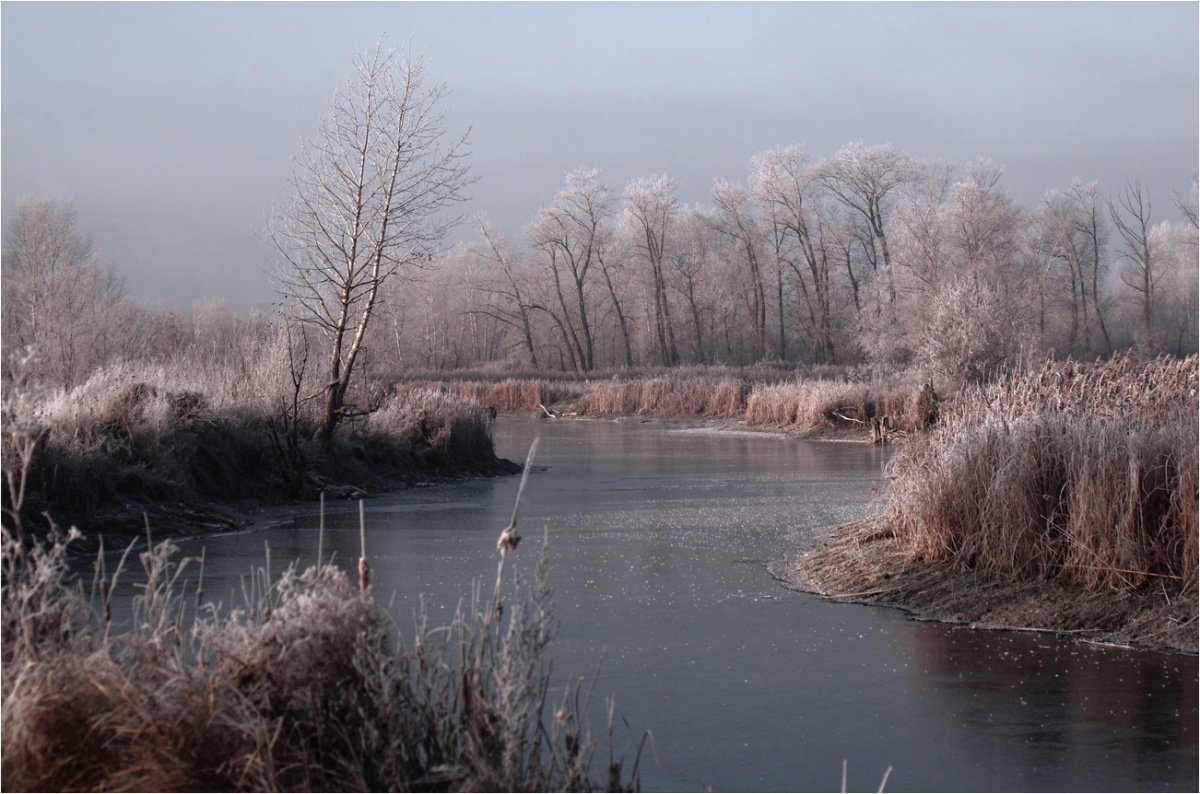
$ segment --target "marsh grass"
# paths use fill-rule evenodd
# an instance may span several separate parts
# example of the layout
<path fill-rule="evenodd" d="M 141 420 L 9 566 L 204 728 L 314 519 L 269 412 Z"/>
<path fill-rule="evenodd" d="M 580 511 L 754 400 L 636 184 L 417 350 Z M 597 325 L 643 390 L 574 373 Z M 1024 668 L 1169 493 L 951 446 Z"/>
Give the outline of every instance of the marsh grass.
<path fill-rule="evenodd" d="M 916 398 L 920 388 L 914 377 L 902 375 L 889 378 L 874 378 L 864 381 L 820 379 L 801 379 L 769 385 L 756 385 L 747 399 L 746 420 L 750 425 L 767 426 L 793 426 L 803 429 L 827 427 L 850 427 L 865 428 L 873 418 L 889 417 L 896 429 L 911 430 L 920 426 L 916 411 Z"/>
<path fill-rule="evenodd" d="M 366 581 L 358 588 L 333 564 L 288 568 L 272 581 L 263 568 L 253 574 L 242 605 L 228 612 L 202 599 L 201 582 L 184 574 L 199 561 L 178 558 L 177 548 L 167 541 L 137 555 L 143 570 L 129 631 L 115 633 L 106 616 L 107 595 L 124 574 L 124 561 L 110 575 L 98 564 L 92 599 L 69 573 L 66 549 L 74 534 L 28 545 L 3 532 L 3 781 L 6 790 L 454 790 L 509 791 L 595 790 L 588 695 L 576 680 L 558 691 L 552 687 L 547 652 L 555 631 L 544 549 L 531 586 L 517 579 L 504 589 L 501 563 L 493 599 L 482 598 L 478 584 L 448 626 L 429 627 L 423 613 L 407 638 L 377 604 Z M 628 771 L 613 749 L 613 710 L 609 704 L 609 758 L 600 779 L 612 791 L 635 785 L 641 748 Z M 500 592 L 510 590 L 505 609 L 496 609 Z"/>
<path fill-rule="evenodd" d="M 373 413 L 350 420 L 329 446 L 315 441 L 317 418 L 303 410 L 288 418 L 282 415 L 285 404 L 268 396 L 251 397 L 227 384 L 208 387 L 182 368 L 118 364 L 98 370 L 84 383 L 69 390 L 35 389 L 15 379 L 4 383 L 5 475 L 12 485 L 4 493 L 6 526 L 16 531 L 22 521 L 46 529 L 43 512 L 67 521 L 86 522 L 94 511 L 117 503 L 220 503 L 313 497 L 330 483 L 352 485 L 364 490 L 475 467 L 481 470 L 497 465 L 489 421 L 481 405 L 469 400 L 423 390 L 378 399 Z"/>
<path fill-rule="evenodd" d="M 1198 575 L 1197 478 L 1197 358 L 1136 363 L 1124 357 L 1093 365 L 1048 363 L 1040 372 L 1015 376 L 961 393 L 931 435 L 908 443 L 889 464 L 892 494 L 888 515 L 890 526 L 910 543 L 913 558 L 994 572 L 1013 580 L 1058 577 L 1092 591 L 1128 591 L 1151 587 L 1168 595 L 1196 592 Z"/>
<path fill-rule="evenodd" d="M 407 379 L 393 387 L 398 393 L 438 392 L 468 398 L 503 412 L 528 412 L 543 416 L 541 406 L 556 406 L 563 412 L 580 416 L 635 416 L 742 420 L 753 426 L 787 427 L 803 431 L 827 428 L 853 428 L 865 431 L 873 417 L 888 417 L 896 429 L 907 430 L 925 426 L 916 398 L 922 385 L 910 374 L 883 374 L 863 369 L 811 368 L 798 375 L 795 368 L 765 365 L 743 368 L 721 367 L 691 367 L 624 371 L 605 375 L 596 372 L 583 377 L 511 376 L 489 381 L 480 373 L 445 374 L 441 380 L 419 378 Z"/>

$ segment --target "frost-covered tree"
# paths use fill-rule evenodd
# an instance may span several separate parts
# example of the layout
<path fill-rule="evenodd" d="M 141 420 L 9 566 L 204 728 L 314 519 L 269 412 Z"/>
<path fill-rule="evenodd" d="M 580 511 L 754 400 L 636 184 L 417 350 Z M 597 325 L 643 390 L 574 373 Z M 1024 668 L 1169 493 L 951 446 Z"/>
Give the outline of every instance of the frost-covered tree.
<path fill-rule="evenodd" d="M 835 292 L 833 259 L 825 231 L 832 225 L 831 210 L 822 203 L 822 168 L 811 164 L 802 146 L 791 146 L 761 154 L 751 161 L 751 190 L 783 242 L 790 238 L 791 255 L 787 260 L 797 278 L 797 283 L 810 319 L 809 335 L 813 338 L 812 347 L 817 362 L 832 362 L 835 358 L 834 332 Z M 782 280 L 777 287 L 782 303 Z M 788 246 L 782 246 L 776 245 L 776 250 L 783 250 Z"/>
<path fill-rule="evenodd" d="M 1137 295 L 1140 309 L 1140 326 L 1136 335 L 1138 347 L 1148 350 L 1156 348 L 1155 331 L 1155 291 L 1160 276 L 1151 238 L 1152 223 L 1150 198 L 1140 183 L 1136 181 L 1127 185 L 1115 200 L 1109 199 L 1109 215 L 1121 241 L 1119 276 L 1123 284 Z"/>
<path fill-rule="evenodd" d="M 668 238 L 672 232 L 678 208 L 675 182 L 666 174 L 635 179 L 627 184 L 624 193 L 624 211 L 628 232 L 639 257 L 646 264 L 653 296 L 653 312 L 652 317 L 655 333 L 655 348 L 661 363 L 670 366 L 679 362 L 665 272 Z"/>
<path fill-rule="evenodd" d="M 869 242 L 868 259 L 874 269 L 890 270 L 892 258 L 887 233 L 888 219 L 892 202 L 898 189 L 920 178 L 922 170 L 919 164 L 890 145 L 867 146 L 860 143 L 851 143 L 841 149 L 833 158 L 821 165 L 817 176 L 821 184 L 844 205 L 863 218 Z M 889 283 L 889 300 L 895 301 L 895 294 Z"/>
<path fill-rule="evenodd" d="M 111 269 L 102 267 L 92 239 L 80 230 L 76 209 L 70 200 L 24 199 L 14 209 L 4 236 L 2 273 L 3 305 L 3 347 L 6 366 L 11 353 L 30 347 L 34 354 L 33 374 L 47 383 L 64 387 L 75 386 L 119 347 L 120 322 L 124 319 L 123 280 Z"/>
<path fill-rule="evenodd" d="M 465 137 L 447 139 L 439 110 L 442 88 L 426 86 L 423 62 L 377 50 L 354 58 L 354 75 L 335 96 L 319 132 L 296 159 L 291 178 L 293 198 L 270 225 L 270 235 L 284 261 L 277 273 L 277 287 L 298 319 L 321 330 L 328 346 L 319 437 L 328 443 L 341 420 L 363 409 L 348 399 L 355 371 L 386 283 L 407 269 L 429 265 L 447 233 L 459 220 L 446 213 L 469 182 L 464 155 Z"/>
<path fill-rule="evenodd" d="M 552 296 L 545 308 L 560 329 L 577 370 L 590 371 L 595 367 L 595 347 L 593 322 L 590 318 L 593 286 L 609 233 L 607 226 L 613 211 L 611 192 L 601 179 L 599 169 L 579 168 L 567 174 L 566 183 L 556 196 L 552 204 L 540 210 L 526 232 L 530 243 L 538 253 L 552 284 Z"/>
<path fill-rule="evenodd" d="M 712 195 L 716 210 L 714 218 L 716 228 L 729 239 L 738 263 L 742 264 L 740 281 L 745 285 L 739 292 L 747 306 L 751 320 L 753 351 L 755 360 L 765 358 L 767 349 L 767 301 L 764 282 L 763 261 L 766 241 L 765 230 L 760 222 L 750 193 L 741 186 L 719 179 L 714 182 Z M 783 257 L 777 259 L 782 267 Z"/>

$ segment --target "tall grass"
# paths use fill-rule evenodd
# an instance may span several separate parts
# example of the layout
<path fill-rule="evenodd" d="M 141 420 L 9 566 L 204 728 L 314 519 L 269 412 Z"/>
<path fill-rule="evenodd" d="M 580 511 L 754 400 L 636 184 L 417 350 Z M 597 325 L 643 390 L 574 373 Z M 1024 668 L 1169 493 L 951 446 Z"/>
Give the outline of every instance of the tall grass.
<path fill-rule="evenodd" d="M 740 378 L 715 373 L 711 375 L 664 376 L 641 379 L 612 379 L 587 383 L 584 393 L 575 404 L 574 410 L 583 415 L 623 415 L 634 416 L 730 418 L 741 417 L 745 407 L 745 395 L 750 389 Z"/>
<path fill-rule="evenodd" d="M 314 441 L 317 418 L 308 406 L 289 406 L 281 386 L 265 374 L 244 378 L 217 378 L 211 383 L 182 367 L 120 363 L 98 369 L 87 381 L 71 389 L 37 389 L 15 379 L 4 384 L 5 473 L 25 488 L 19 500 L 15 488 L 4 495 L 8 527 L 15 528 L 19 519 L 45 527 L 44 511 L 68 522 L 95 519 L 91 512 L 120 502 L 219 502 L 310 497 L 332 482 L 366 490 L 468 467 L 483 469 L 498 466 L 487 415 L 479 403 L 421 390 L 371 399 L 375 411 L 347 422 L 330 447 Z M 17 443 L 32 438 L 36 444 Z"/>
<path fill-rule="evenodd" d="M 866 430 L 872 418 L 888 417 L 893 427 L 907 431 L 928 424 L 916 401 L 922 385 L 910 374 L 884 375 L 864 370 L 825 367 L 797 374 L 795 369 L 762 365 L 748 368 L 714 367 L 692 367 L 622 372 L 603 377 L 594 373 L 577 379 L 509 376 L 499 380 L 487 380 L 479 373 L 448 376 L 443 380 L 406 379 L 392 388 L 398 392 L 437 391 L 469 398 L 502 411 L 526 411 L 541 414 L 541 406 L 557 406 L 560 411 L 581 416 L 650 416 L 662 418 L 687 417 L 742 420 L 753 426 L 784 426 L 803 431 L 827 428 L 854 428 Z"/>
<path fill-rule="evenodd" d="M 820 379 L 801 379 L 777 384 L 755 386 L 747 401 L 746 420 L 750 425 L 793 426 L 808 429 L 823 427 L 866 426 L 873 417 L 889 417 L 897 429 L 911 429 L 920 426 L 915 415 L 916 398 L 919 387 L 911 376 L 900 376 L 892 378 L 863 381 Z"/>
<path fill-rule="evenodd" d="M 502 412 L 526 411 L 531 412 L 539 411 L 539 405 L 549 405 L 577 398 L 581 389 L 575 384 L 553 381 L 543 378 L 535 377 L 526 379 L 506 378 L 497 382 L 469 379 L 427 380 L 414 380 L 397 383 L 392 388 L 393 393 L 399 395 L 416 392 L 439 392 L 474 401 L 482 406 L 491 406 Z"/>
<path fill-rule="evenodd" d="M 547 652 L 554 630 L 544 553 L 531 587 L 517 581 L 505 610 L 475 589 L 447 627 L 429 627 L 423 616 L 407 638 L 386 616 L 367 587 L 356 588 L 345 573 L 331 564 L 289 568 L 272 581 L 262 569 L 255 573 L 242 606 L 227 612 L 202 601 L 201 584 L 185 575 L 197 560 L 176 560 L 178 550 L 168 541 L 140 554 L 145 584 L 134 601 L 130 630 L 118 634 L 105 618 L 108 595 L 124 572 L 124 561 L 110 576 L 98 566 L 95 600 L 68 574 L 65 537 L 27 546 L 3 532 L 2 776 L 7 790 L 516 791 L 595 790 L 588 701 L 576 682 L 553 694 Z M 612 751 L 601 778 L 609 790 L 625 790 L 637 777 L 637 763 L 628 771 Z"/>
<path fill-rule="evenodd" d="M 1049 364 L 1041 371 L 961 393 L 935 432 L 904 447 L 891 462 L 892 495 L 888 518 L 899 534 L 911 542 L 914 558 L 991 571 L 1012 579 L 1059 577 L 1093 591 L 1120 591 L 1151 587 L 1170 593 L 1196 593 L 1198 573 L 1197 450 L 1200 439 L 1197 417 L 1197 358 L 1161 360 L 1139 365 L 1123 357 L 1099 365 Z"/>

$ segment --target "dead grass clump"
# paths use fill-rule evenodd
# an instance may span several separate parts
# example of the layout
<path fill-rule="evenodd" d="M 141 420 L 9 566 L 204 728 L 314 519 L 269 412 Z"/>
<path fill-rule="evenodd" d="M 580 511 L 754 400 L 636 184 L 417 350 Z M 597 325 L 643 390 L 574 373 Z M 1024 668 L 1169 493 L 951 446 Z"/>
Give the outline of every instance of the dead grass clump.
<path fill-rule="evenodd" d="M 510 378 L 497 383 L 488 385 L 480 400 L 483 404 L 495 407 L 499 412 L 538 411 L 540 405 L 550 405 L 571 397 L 574 393 L 562 384 L 555 384 L 542 379 L 520 380 Z"/>
<path fill-rule="evenodd" d="M 669 374 L 645 378 L 614 378 L 586 383 L 574 407 L 575 411 L 582 415 L 616 415 L 631 416 L 729 418 L 740 417 L 745 408 L 744 398 L 748 388 L 739 377 L 715 374 Z"/>
<path fill-rule="evenodd" d="M 642 403 L 642 380 L 613 378 L 607 380 L 590 382 L 575 405 L 576 411 L 583 415 L 607 415 L 630 416 L 635 415 Z"/>
<path fill-rule="evenodd" d="M 261 570 L 253 575 L 242 606 L 228 613 L 203 601 L 183 572 L 194 560 L 178 560 L 170 542 L 140 555 L 144 581 L 128 630 L 119 633 L 106 617 L 108 594 L 123 574 L 124 562 L 110 576 L 98 565 L 94 601 L 67 571 L 64 539 L 25 547 L 3 532 L 2 774 L 8 790 L 489 790 L 502 791 L 593 790 L 592 755 L 587 703 L 573 684 L 553 703 L 547 651 L 554 633 L 544 555 L 534 584 L 504 587 L 502 562 L 493 599 L 481 599 L 479 588 L 447 627 L 429 628 L 421 617 L 411 638 L 405 638 L 380 609 L 365 584 L 358 588 L 333 565 L 289 569 L 273 581 Z M 635 775 L 616 762 L 608 768 L 610 790 L 623 790 Z"/>
<path fill-rule="evenodd" d="M 576 398 L 581 390 L 581 385 L 569 382 L 557 382 L 542 378 L 508 378 L 498 381 L 463 379 L 448 377 L 442 380 L 413 380 L 396 383 L 392 388 L 393 394 L 417 393 L 427 391 L 437 391 L 474 401 L 485 407 L 490 406 L 501 412 L 514 412 L 519 411 L 540 412 L 539 405 L 551 405 Z"/>
<path fill-rule="evenodd" d="M 494 460 L 494 448 L 487 412 L 478 401 L 438 390 L 415 389 L 393 394 L 381 408 L 370 416 L 367 423 L 367 431 L 407 439 L 415 447 L 428 447 L 441 463 L 454 464 Z"/>
<path fill-rule="evenodd" d="M 1060 577 L 1089 591 L 1131 591 L 1151 587 L 1167 593 L 1194 593 L 1197 587 L 1197 447 L 1200 443 L 1196 407 L 1196 357 L 1181 362 L 1163 360 L 1135 367 L 1126 358 L 1088 368 L 1070 363 L 973 391 L 959 398 L 940 428 L 908 445 L 891 461 L 892 495 L 888 516 L 891 526 L 910 542 L 913 558 L 993 572 L 1013 580 Z"/>
<path fill-rule="evenodd" d="M 873 418 L 889 417 L 894 428 L 906 430 L 915 428 L 913 407 L 917 393 L 907 377 L 898 379 L 859 381 L 820 379 L 800 379 L 784 383 L 756 385 L 747 399 L 746 420 L 753 425 L 776 426 L 794 426 L 804 430 L 826 427 L 853 427 L 864 429 Z"/>

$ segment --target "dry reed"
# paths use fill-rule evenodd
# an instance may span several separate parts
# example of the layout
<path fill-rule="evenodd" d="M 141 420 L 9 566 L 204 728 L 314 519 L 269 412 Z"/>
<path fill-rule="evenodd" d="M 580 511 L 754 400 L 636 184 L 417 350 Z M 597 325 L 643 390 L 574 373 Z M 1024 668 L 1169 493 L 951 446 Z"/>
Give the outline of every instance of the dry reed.
<path fill-rule="evenodd" d="M 1089 367 L 1075 363 L 1049 364 L 1039 372 L 962 393 L 943 417 L 943 424 L 931 435 L 908 444 L 891 462 L 892 496 L 888 516 L 893 527 L 911 542 L 913 557 L 995 572 L 1014 580 L 1059 577 L 1091 591 L 1118 591 L 1152 587 L 1175 593 L 1197 591 L 1197 523 L 1197 358 L 1159 361 L 1138 365 L 1123 357 Z"/>
<path fill-rule="evenodd" d="M 480 597 L 479 587 L 447 627 L 430 628 L 421 616 L 411 639 L 403 639 L 367 591 L 360 592 L 343 571 L 327 563 L 300 570 L 293 565 L 272 582 L 263 569 L 254 574 L 243 606 L 228 613 L 200 602 L 184 574 L 192 560 L 175 561 L 176 548 L 167 541 L 140 555 L 145 579 L 128 632 L 114 634 L 67 569 L 65 536 L 27 547 L 3 532 L 3 781 L 8 790 L 460 790 L 534 791 L 595 789 L 586 700 L 576 682 L 553 701 L 547 653 L 554 631 L 544 552 L 532 587 L 517 581 L 504 614 Z M 637 776 L 637 764 L 627 773 L 611 755 L 604 781 L 610 790 L 624 790 Z M 123 573 L 120 568 L 107 578 L 98 566 L 97 575 L 110 585 Z"/>

